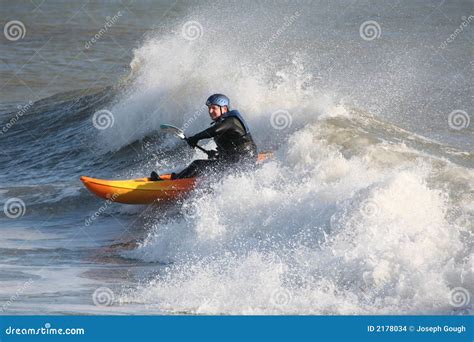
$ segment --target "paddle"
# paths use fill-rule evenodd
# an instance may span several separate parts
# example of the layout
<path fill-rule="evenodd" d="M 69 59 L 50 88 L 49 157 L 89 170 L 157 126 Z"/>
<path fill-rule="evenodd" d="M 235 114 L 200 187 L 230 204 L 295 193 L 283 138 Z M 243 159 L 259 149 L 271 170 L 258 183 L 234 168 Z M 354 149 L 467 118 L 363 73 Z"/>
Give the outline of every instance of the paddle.
<path fill-rule="evenodd" d="M 161 124 L 159 128 L 165 132 L 173 134 L 180 138 L 180 139 L 185 140 L 187 139 L 184 133 L 184 131 L 177 127 L 172 125 L 166 124 Z M 210 156 L 211 151 L 209 151 L 198 145 L 196 145 L 196 147 L 205 153 L 209 156 Z"/>

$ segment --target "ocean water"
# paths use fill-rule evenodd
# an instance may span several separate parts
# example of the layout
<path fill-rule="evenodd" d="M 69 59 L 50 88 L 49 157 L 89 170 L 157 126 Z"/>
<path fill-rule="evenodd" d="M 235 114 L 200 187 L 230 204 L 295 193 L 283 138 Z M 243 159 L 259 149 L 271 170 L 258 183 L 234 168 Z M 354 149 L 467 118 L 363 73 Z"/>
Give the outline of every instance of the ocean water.
<path fill-rule="evenodd" d="M 234 2 L 115 1 L 106 3 L 1 1 L 6 23 L 18 21 L 19 36 L 10 30 L 0 35 L 1 76 L 0 109 L 0 201 L 3 210 L 0 216 L 0 296 L 2 314 L 472 314 L 473 278 L 473 196 L 474 172 L 472 108 L 474 3 L 470 1 L 348 1 L 301 1 Z M 204 100 L 212 93 L 224 92 L 247 119 L 260 151 L 274 151 L 274 158 L 252 171 L 236 171 L 208 181 L 179 202 L 134 206 L 105 202 L 89 193 L 78 179 L 82 175 L 112 179 L 125 179 L 146 176 L 153 170 L 175 170 L 204 155 L 159 132 L 160 123 L 176 124 L 191 134 L 209 126 Z"/>

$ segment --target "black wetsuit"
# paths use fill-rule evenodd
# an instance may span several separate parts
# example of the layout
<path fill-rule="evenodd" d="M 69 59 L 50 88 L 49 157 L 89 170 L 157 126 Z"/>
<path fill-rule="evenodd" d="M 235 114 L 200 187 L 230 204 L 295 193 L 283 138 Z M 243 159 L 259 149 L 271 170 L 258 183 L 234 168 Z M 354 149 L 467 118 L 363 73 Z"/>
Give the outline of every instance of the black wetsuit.
<path fill-rule="evenodd" d="M 238 111 L 234 110 L 224 114 L 207 129 L 193 136 L 192 139 L 197 140 L 213 138 L 217 146 L 218 157 L 216 159 L 198 160 L 193 161 L 188 167 L 175 176 L 177 178 L 185 178 L 194 177 L 213 170 L 218 171 L 224 168 L 232 167 L 238 164 L 243 166 L 255 164 L 258 156 L 256 145 L 253 140 L 246 123 Z"/>

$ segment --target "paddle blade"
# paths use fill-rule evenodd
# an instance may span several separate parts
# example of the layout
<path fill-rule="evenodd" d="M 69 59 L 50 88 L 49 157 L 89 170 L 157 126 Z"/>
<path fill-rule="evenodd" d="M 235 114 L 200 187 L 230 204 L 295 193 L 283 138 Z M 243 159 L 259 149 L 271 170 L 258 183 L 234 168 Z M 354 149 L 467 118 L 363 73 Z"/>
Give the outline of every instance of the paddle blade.
<path fill-rule="evenodd" d="M 167 133 L 169 133 L 173 134 L 177 136 L 181 139 L 185 139 L 186 138 L 184 132 L 179 128 L 175 126 L 166 124 L 161 124 L 160 127 L 160 129 Z"/>

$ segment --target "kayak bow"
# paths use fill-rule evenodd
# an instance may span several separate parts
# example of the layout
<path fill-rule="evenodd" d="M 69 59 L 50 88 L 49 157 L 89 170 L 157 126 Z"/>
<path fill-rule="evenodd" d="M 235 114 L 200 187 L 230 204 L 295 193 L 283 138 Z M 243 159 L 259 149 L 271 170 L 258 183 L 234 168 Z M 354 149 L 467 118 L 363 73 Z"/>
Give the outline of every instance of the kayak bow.
<path fill-rule="evenodd" d="M 183 196 L 194 188 L 196 182 L 196 178 L 191 178 L 171 180 L 169 175 L 159 175 L 165 180 L 159 181 L 150 181 L 149 178 L 143 178 L 128 180 L 107 180 L 99 179 L 83 176 L 80 178 L 87 189 L 99 197 L 108 200 L 115 202 L 129 204 L 148 204 L 157 201 L 173 200 Z"/>

